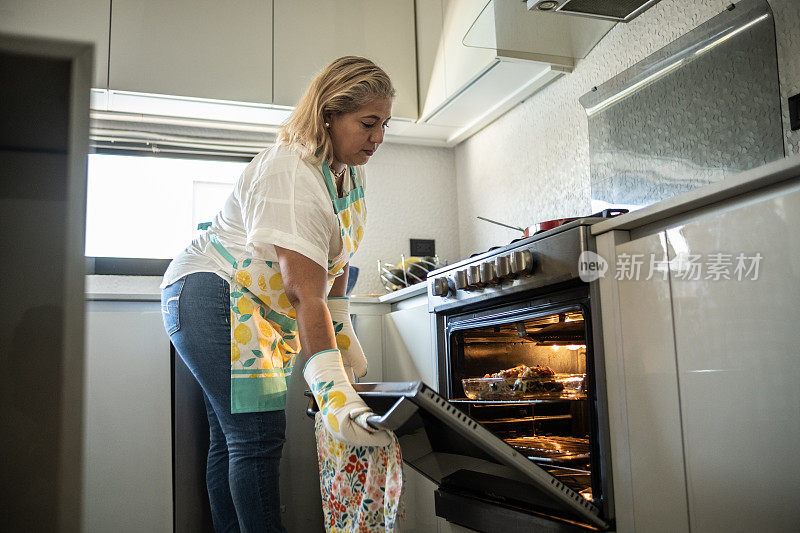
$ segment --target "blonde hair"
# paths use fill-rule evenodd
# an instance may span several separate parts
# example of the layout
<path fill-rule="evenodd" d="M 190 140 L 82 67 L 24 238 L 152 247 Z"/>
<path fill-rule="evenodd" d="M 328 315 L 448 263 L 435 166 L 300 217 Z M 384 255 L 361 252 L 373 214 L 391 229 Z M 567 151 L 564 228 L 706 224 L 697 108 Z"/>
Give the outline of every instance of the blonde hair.
<path fill-rule="evenodd" d="M 329 162 L 333 159 L 333 145 L 325 123 L 325 116 L 354 112 L 372 100 L 378 98 L 394 98 L 395 90 L 388 75 L 382 69 L 366 58 L 354 56 L 344 56 L 335 60 L 315 77 L 300 100 L 292 115 L 278 133 L 278 141 L 284 143 L 298 145 L 308 160 L 317 165 L 323 160 Z"/>

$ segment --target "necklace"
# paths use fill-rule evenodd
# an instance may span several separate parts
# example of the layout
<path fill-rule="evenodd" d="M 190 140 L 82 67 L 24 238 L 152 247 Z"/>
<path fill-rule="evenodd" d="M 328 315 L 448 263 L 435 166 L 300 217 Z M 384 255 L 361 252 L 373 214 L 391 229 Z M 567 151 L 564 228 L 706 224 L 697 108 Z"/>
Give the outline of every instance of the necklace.
<path fill-rule="evenodd" d="M 341 171 L 337 172 L 332 169 L 331 167 L 331 170 L 332 174 L 338 179 L 342 179 L 347 168 L 347 166 L 344 166 Z"/>

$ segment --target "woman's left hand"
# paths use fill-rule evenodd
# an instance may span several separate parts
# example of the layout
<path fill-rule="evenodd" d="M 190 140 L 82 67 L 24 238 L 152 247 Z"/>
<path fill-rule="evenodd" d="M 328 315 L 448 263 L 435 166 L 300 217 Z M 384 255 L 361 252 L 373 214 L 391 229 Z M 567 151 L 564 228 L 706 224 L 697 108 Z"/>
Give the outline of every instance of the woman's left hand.
<path fill-rule="evenodd" d="M 333 324 L 337 346 L 341 353 L 343 364 L 352 369 L 354 376 L 360 378 L 365 376 L 368 370 L 368 364 L 362 348 L 354 330 L 349 311 L 349 299 L 346 297 L 328 297 L 327 304 Z"/>

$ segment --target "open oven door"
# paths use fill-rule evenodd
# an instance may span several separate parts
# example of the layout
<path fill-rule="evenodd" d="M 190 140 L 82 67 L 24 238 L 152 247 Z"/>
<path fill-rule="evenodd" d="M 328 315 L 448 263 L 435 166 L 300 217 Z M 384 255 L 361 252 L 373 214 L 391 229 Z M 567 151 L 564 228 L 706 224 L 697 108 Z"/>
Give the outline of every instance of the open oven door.
<path fill-rule="evenodd" d="M 498 513 L 499 521 L 504 516 L 518 526 L 520 513 L 530 517 L 530 522 L 553 531 L 580 529 L 608 529 L 608 524 L 600 515 L 599 509 L 579 494 L 566 486 L 444 399 L 422 382 L 354 383 L 355 389 L 376 414 L 368 420 L 373 427 L 395 431 L 400 443 L 404 462 L 438 485 L 437 498 L 437 515 L 441 507 L 454 506 L 461 513 L 482 513 L 480 509 L 502 506 L 511 513 Z M 510 531 L 522 529 L 504 527 L 492 521 L 492 526 L 479 529 Z M 315 407 L 313 397 L 309 403 L 309 415 L 313 414 Z"/>

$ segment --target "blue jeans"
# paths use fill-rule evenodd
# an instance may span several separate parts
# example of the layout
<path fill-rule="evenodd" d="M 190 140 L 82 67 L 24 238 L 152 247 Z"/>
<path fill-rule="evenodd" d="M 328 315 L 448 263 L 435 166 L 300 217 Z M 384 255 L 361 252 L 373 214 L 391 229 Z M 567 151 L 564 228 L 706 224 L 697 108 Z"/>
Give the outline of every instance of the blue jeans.
<path fill-rule="evenodd" d="M 279 411 L 232 414 L 230 394 L 230 316 L 229 283 L 215 274 L 203 272 L 188 275 L 162 290 L 162 313 L 166 330 L 176 350 L 203 389 L 210 430 L 210 445 L 207 464 L 206 480 L 215 532 L 285 532 L 280 517 L 279 467 L 285 436 L 285 412 Z"/>

